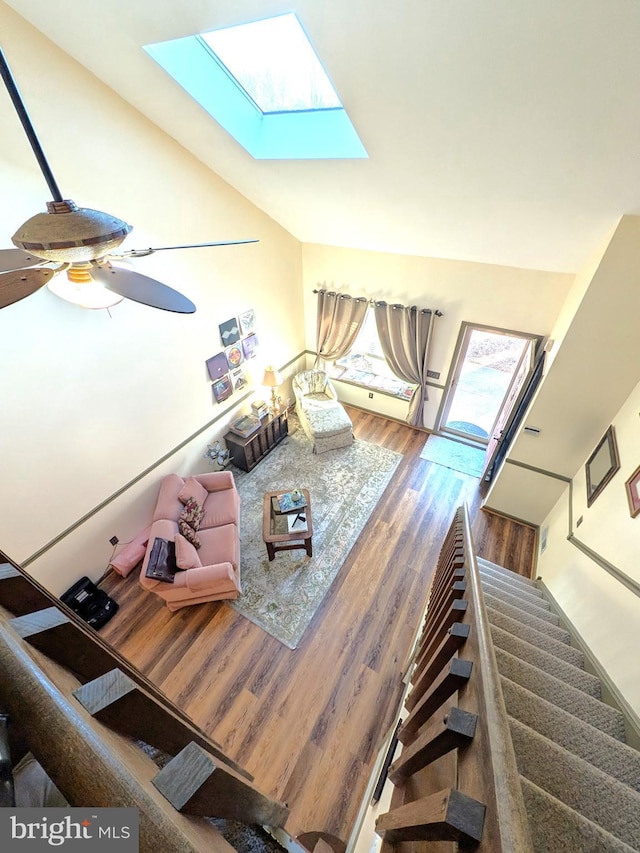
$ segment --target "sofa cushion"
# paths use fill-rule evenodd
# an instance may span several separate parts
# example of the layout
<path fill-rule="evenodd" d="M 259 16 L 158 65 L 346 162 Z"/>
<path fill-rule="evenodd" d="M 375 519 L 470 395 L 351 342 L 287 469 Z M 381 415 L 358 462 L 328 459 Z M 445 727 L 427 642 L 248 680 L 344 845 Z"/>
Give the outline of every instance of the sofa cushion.
<path fill-rule="evenodd" d="M 201 507 L 203 505 L 207 497 L 207 491 L 195 477 L 191 476 L 186 479 L 184 485 L 178 494 L 178 498 L 185 506 L 190 498 L 194 498 Z"/>
<path fill-rule="evenodd" d="M 200 524 L 200 529 L 214 527 L 232 523 L 237 523 L 239 514 L 239 496 L 236 488 L 231 488 L 220 491 L 209 492 L 203 507 L 203 514 Z"/>
<path fill-rule="evenodd" d="M 213 565 L 225 562 L 231 563 L 235 571 L 238 571 L 240 556 L 240 542 L 237 528 L 235 524 L 229 524 L 216 527 L 201 529 L 199 533 L 201 543 L 200 558 L 203 566 Z"/>
<path fill-rule="evenodd" d="M 175 542 L 176 562 L 177 568 L 184 570 L 203 566 L 195 546 L 185 537 L 179 533 L 175 536 Z"/>

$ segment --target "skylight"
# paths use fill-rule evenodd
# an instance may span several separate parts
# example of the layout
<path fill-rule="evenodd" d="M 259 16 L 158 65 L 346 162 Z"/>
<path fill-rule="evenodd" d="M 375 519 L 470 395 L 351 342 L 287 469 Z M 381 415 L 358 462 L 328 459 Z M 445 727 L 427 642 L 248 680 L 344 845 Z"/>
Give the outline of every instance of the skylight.
<path fill-rule="evenodd" d="M 343 106 L 295 14 L 289 13 L 276 17 L 202 34 L 202 38 L 254 101 L 262 113 L 338 108 Z"/>
<path fill-rule="evenodd" d="M 320 61 L 295 14 L 288 14 L 145 46 L 145 50 L 215 119 L 256 159 L 283 159 L 364 158 L 368 156 Z"/>

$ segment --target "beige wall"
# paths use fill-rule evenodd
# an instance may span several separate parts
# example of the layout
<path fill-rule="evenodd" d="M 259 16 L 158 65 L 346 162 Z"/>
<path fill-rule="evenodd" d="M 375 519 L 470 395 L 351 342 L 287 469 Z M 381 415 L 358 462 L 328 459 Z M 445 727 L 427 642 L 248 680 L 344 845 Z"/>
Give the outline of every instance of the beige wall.
<path fill-rule="evenodd" d="M 372 298 L 441 310 L 444 315 L 436 320 L 430 368 L 441 373 L 439 384 L 445 384 L 462 321 L 546 335 L 550 333 L 574 279 L 571 275 L 465 262 L 424 258 L 309 244 L 303 244 L 303 272 L 307 347 L 315 351 L 315 298 L 313 289 L 322 286 Z M 443 393 L 434 387 L 425 409 L 425 426 L 433 428 Z M 361 405 L 395 416 L 399 415 L 382 410 L 382 399 L 371 402 L 363 391 Z"/>
<path fill-rule="evenodd" d="M 185 292 L 199 307 L 195 316 L 174 315 L 125 301 L 108 312 L 84 310 L 58 299 L 46 289 L 0 312 L 0 429 L 2 548 L 16 561 L 24 561 L 213 419 L 225 407 L 214 403 L 204 361 L 221 349 L 217 324 L 251 307 L 257 312 L 260 354 L 251 364 L 258 376 L 266 360 L 282 366 L 304 348 L 301 247 L 295 239 L 1 3 L 0 28 L 5 51 L 60 188 L 80 205 L 114 213 L 136 226 L 126 245 L 140 247 L 241 238 L 260 238 L 257 245 L 163 253 L 135 262 L 137 269 Z M 157 470 L 29 567 L 32 572 L 58 594 L 83 573 L 97 578 L 104 570 L 112 549 L 107 540 L 114 533 L 124 540 L 134 534 L 147 518 L 162 468 Z M 0 245 L 10 247 L 10 237 L 22 221 L 42 210 L 50 196 L 9 100 L 0 98 L 1 147 L 0 152 Z M 205 446 L 222 427 L 205 432 L 164 466 L 170 470 L 206 470 Z"/>
<path fill-rule="evenodd" d="M 539 556 L 538 572 L 637 716 L 640 717 L 640 681 L 638 677 L 638 665 L 634 650 L 637 646 L 637 628 L 640 623 L 640 599 L 566 540 L 569 530 L 569 504 L 571 493 L 568 487 L 542 524 L 542 529 L 548 528 L 547 549 Z M 617 437 L 621 468 L 589 509 L 586 505 L 586 480 L 583 464 L 573 480 L 573 534 L 583 543 L 638 583 L 640 579 L 638 556 L 640 548 L 640 516 L 630 518 L 624 483 L 640 463 L 639 442 L 640 383 L 612 419 Z M 581 515 L 584 521 L 578 528 L 574 524 Z"/>
<path fill-rule="evenodd" d="M 574 477 L 640 378 L 640 363 L 637 356 L 637 318 L 640 312 L 640 216 L 624 216 L 598 259 L 579 275 L 560 316 L 557 350 L 528 413 L 525 424 L 539 428 L 540 434 L 535 438 L 521 431 L 509 452 L 509 458 L 537 469 L 570 478 Z M 532 494 L 523 492 L 510 464 L 506 464 L 493 483 L 486 503 L 493 509 L 506 512 L 539 525 L 555 503 L 558 495 L 542 489 Z"/>

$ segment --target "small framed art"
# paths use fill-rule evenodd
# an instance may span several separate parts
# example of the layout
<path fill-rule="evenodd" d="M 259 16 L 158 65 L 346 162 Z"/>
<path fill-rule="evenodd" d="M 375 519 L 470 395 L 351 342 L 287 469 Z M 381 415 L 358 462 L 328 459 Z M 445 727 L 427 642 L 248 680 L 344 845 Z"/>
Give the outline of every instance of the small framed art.
<path fill-rule="evenodd" d="M 631 517 L 636 517 L 640 512 L 640 465 L 626 482 L 625 485 Z"/>
<path fill-rule="evenodd" d="M 252 333 L 242 340 L 242 345 L 244 357 L 247 360 L 255 357 L 258 345 L 258 339 L 256 334 Z"/>
<path fill-rule="evenodd" d="M 254 309 L 247 310 L 239 315 L 240 326 L 243 335 L 247 335 L 255 331 L 256 325 L 256 319 Z"/>
<path fill-rule="evenodd" d="M 214 381 L 218 380 L 224 376 L 229 370 L 227 359 L 224 352 L 220 352 L 206 361 L 206 365 L 209 373 L 210 379 Z"/>
<path fill-rule="evenodd" d="M 230 377 L 227 375 L 212 384 L 214 399 L 219 403 L 229 398 L 232 393 L 232 386 Z"/>
<path fill-rule="evenodd" d="M 587 461 L 585 466 L 587 491 L 587 505 L 589 508 L 619 469 L 620 465 L 614 428 L 612 424 L 606 432 Z"/>
<path fill-rule="evenodd" d="M 230 369 L 235 369 L 242 363 L 244 359 L 240 343 L 230 346 L 225 349 L 226 360 Z"/>
<path fill-rule="evenodd" d="M 220 336 L 222 344 L 226 347 L 237 342 L 240 338 L 240 332 L 236 318 L 232 318 L 219 325 Z"/>

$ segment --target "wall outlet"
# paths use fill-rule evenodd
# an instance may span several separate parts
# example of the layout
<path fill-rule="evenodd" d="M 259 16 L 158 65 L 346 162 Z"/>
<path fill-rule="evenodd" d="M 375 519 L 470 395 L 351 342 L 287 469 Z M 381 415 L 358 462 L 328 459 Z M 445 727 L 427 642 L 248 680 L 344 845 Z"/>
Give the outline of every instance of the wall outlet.
<path fill-rule="evenodd" d="M 372 392 L 369 392 L 368 397 L 369 399 L 373 399 L 374 396 Z"/>
<path fill-rule="evenodd" d="M 119 542 L 119 541 L 118 537 L 114 535 L 109 540 L 109 541 L 112 546 L 116 546 Z"/>
<path fill-rule="evenodd" d="M 436 379 L 436 380 L 440 378 L 440 372 L 432 370 L 427 370 L 427 377 L 429 378 Z"/>

